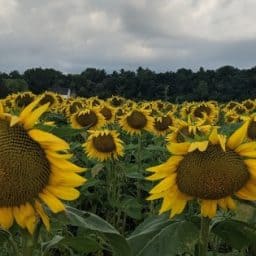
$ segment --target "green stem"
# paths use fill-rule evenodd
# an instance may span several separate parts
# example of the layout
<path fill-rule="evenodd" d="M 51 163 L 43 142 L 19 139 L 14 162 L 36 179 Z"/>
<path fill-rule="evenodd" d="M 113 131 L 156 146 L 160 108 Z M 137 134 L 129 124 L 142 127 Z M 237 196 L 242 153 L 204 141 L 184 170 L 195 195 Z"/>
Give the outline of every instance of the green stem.
<path fill-rule="evenodd" d="M 25 238 L 24 253 L 23 255 L 29 256 L 33 256 L 33 253 L 36 245 L 38 241 L 39 236 L 40 234 L 41 222 L 39 222 L 33 235 L 30 235 L 28 232 L 24 233 Z"/>
<path fill-rule="evenodd" d="M 210 223 L 210 219 L 207 217 L 205 217 L 201 216 L 201 227 L 199 237 L 199 256 L 205 256 L 207 255 L 208 247 L 209 228 Z"/>
<path fill-rule="evenodd" d="M 19 256 L 20 255 L 18 247 L 12 236 L 9 238 L 9 241 L 13 249 L 13 252 L 15 256 Z"/>
<path fill-rule="evenodd" d="M 140 173 L 142 169 L 142 161 L 141 157 L 142 151 L 142 136 L 141 133 L 138 137 L 138 145 L 137 158 L 138 172 Z M 140 182 L 138 179 L 137 183 L 138 181 L 137 190 L 137 197 L 139 201 L 141 198 L 141 189 Z"/>

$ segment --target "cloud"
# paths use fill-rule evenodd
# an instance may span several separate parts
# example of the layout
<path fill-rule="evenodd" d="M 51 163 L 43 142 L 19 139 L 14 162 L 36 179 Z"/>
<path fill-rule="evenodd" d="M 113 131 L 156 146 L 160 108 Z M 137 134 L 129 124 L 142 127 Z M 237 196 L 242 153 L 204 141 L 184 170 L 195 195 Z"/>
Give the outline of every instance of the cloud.
<path fill-rule="evenodd" d="M 76 73 L 92 66 L 105 69 L 109 71 L 122 68 L 135 69 L 139 66 L 149 67 L 158 71 L 173 70 L 183 67 L 197 69 L 201 66 L 208 68 L 216 68 L 223 65 L 232 65 L 243 68 L 255 65 L 256 53 L 255 48 L 256 32 L 254 11 L 256 7 L 256 2 L 252 0 L 223 0 L 219 1 L 211 0 L 142 0 L 138 1 L 112 0 L 76 0 L 72 1 L 64 0 L 49 1 L 15 0 L 6 1 L 0 0 L 0 71 L 10 71 L 16 69 L 22 71 L 31 67 L 52 67 L 62 71 Z"/>

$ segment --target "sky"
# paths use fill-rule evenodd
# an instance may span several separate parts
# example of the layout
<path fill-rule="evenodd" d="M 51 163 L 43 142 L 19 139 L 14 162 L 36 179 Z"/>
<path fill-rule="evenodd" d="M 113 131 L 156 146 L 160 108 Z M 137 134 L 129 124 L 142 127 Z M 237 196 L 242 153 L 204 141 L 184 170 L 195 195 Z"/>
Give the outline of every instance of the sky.
<path fill-rule="evenodd" d="M 53 68 L 66 73 L 80 73 L 88 67 L 103 68 L 109 72 L 123 68 L 127 70 L 135 70 L 140 66 L 160 72 L 169 71 L 174 71 L 180 68 L 190 68 L 197 71 L 201 66 L 207 69 L 214 69 L 226 65 L 230 65 L 240 68 L 247 68 L 255 66 L 256 62 L 256 0 L 250 0 L 95 0 L 7 0 L 0 0 L 0 72 L 7 72 L 17 70 L 21 72 L 31 67 Z"/>

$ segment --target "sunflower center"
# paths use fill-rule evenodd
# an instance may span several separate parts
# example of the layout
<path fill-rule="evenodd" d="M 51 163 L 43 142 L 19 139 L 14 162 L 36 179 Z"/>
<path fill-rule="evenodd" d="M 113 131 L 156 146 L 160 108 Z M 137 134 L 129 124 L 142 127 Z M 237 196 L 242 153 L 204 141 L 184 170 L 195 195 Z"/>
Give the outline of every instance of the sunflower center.
<path fill-rule="evenodd" d="M 202 199 L 215 200 L 229 196 L 241 189 L 248 180 L 249 178 L 249 173 L 241 157 L 233 151 L 228 151 L 224 152 L 219 145 L 210 145 L 205 152 L 196 151 L 188 153 L 180 163 L 177 169 L 177 184 L 180 191 L 189 195 Z"/>
<path fill-rule="evenodd" d="M 38 195 L 48 183 L 50 172 L 50 165 L 43 150 L 38 143 L 31 139 L 23 127 L 17 125 L 12 127 L 9 126 L 9 122 L 4 120 L 0 120 L 0 188 L 1 186 L 0 195 L 0 207 L 7 207 L 18 206 L 27 202 L 31 201 L 38 196 Z"/>
<path fill-rule="evenodd" d="M 144 114 L 136 110 L 134 110 L 127 118 L 127 122 L 132 128 L 137 129 L 142 129 L 146 126 L 147 122 L 147 120 Z"/>
<path fill-rule="evenodd" d="M 251 121 L 248 127 L 247 131 L 247 135 L 250 139 L 255 140 L 256 138 L 256 123 L 255 121 Z"/>
<path fill-rule="evenodd" d="M 105 118 L 106 120 L 110 120 L 112 117 L 112 113 L 110 109 L 106 107 L 103 107 L 100 112 Z"/>
<path fill-rule="evenodd" d="M 211 111 L 209 107 L 205 106 L 200 106 L 196 108 L 194 112 L 195 117 L 203 118 L 203 116 L 204 118 L 203 113 L 206 113 L 208 115 L 210 114 L 210 110 Z"/>
<path fill-rule="evenodd" d="M 84 113 L 76 116 L 76 119 L 77 123 L 83 127 L 91 127 L 97 124 L 98 120 L 98 118 L 95 112 L 91 111 L 88 113 Z"/>
<path fill-rule="evenodd" d="M 172 119 L 170 117 L 166 116 L 164 116 L 160 122 L 160 120 L 156 120 L 154 125 L 156 129 L 156 130 L 160 131 L 164 131 L 168 129 L 170 125 L 171 127 L 172 123 Z"/>
<path fill-rule="evenodd" d="M 116 145 L 112 136 L 110 135 L 100 135 L 100 136 L 93 138 L 93 144 L 97 151 L 105 153 L 110 153 L 114 151 L 116 149 Z"/>

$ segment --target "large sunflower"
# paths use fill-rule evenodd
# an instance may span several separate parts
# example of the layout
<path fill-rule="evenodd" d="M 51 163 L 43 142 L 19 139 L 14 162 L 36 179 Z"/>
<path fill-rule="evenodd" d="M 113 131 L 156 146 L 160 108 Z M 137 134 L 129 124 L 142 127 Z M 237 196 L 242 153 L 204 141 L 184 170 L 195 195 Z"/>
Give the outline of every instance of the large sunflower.
<path fill-rule="evenodd" d="M 217 133 L 217 128 L 213 129 L 207 141 L 195 142 L 171 143 L 167 149 L 173 154 L 166 162 L 158 166 L 149 168 L 148 171 L 155 173 L 147 178 L 149 180 L 161 180 L 150 192 L 149 200 L 153 200 L 163 198 L 160 213 L 168 211 L 171 211 L 170 217 L 182 212 L 189 200 L 196 199 L 200 202 L 202 216 L 211 218 L 215 216 L 217 207 L 224 209 L 235 209 L 235 203 L 232 197 L 235 196 L 241 199 L 248 200 L 256 200 L 256 142 L 243 143 L 245 139 L 248 123 L 246 123 L 235 131 L 228 139 L 224 136 Z"/>
<path fill-rule="evenodd" d="M 14 221 L 20 226 L 27 229 L 32 234 L 35 229 L 37 221 L 41 218 L 45 226 L 49 231 L 49 219 L 42 207 L 42 203 L 46 204 L 52 212 L 56 213 L 65 210 L 65 205 L 59 200 L 74 200 L 79 196 L 79 192 L 74 187 L 81 186 L 85 181 L 84 177 L 80 177 L 77 173 L 84 170 L 69 161 L 72 155 L 68 154 L 69 145 L 63 140 L 51 134 L 33 127 L 39 118 L 47 109 L 49 104 L 38 107 L 40 98 L 30 104 L 22 111 L 18 117 L 5 114 L 1 109 L 0 118 L 0 183 L 1 188 L 0 195 L 0 227 L 8 229 L 13 225 Z"/>
<path fill-rule="evenodd" d="M 141 130 L 153 131 L 153 124 L 154 120 L 152 116 L 150 116 L 150 112 L 144 109 L 133 109 L 128 113 L 120 118 L 119 123 L 123 130 L 124 130 L 128 133 L 132 134 L 139 134 L 143 131 Z"/>
<path fill-rule="evenodd" d="M 117 159 L 119 156 L 123 156 L 124 152 L 123 147 L 123 143 L 121 139 L 119 137 L 119 133 L 113 130 L 108 130 L 104 129 L 106 130 L 96 131 L 89 131 L 90 135 L 84 145 L 85 150 L 89 158 L 94 158 L 103 161 L 113 158 L 113 159 Z"/>

